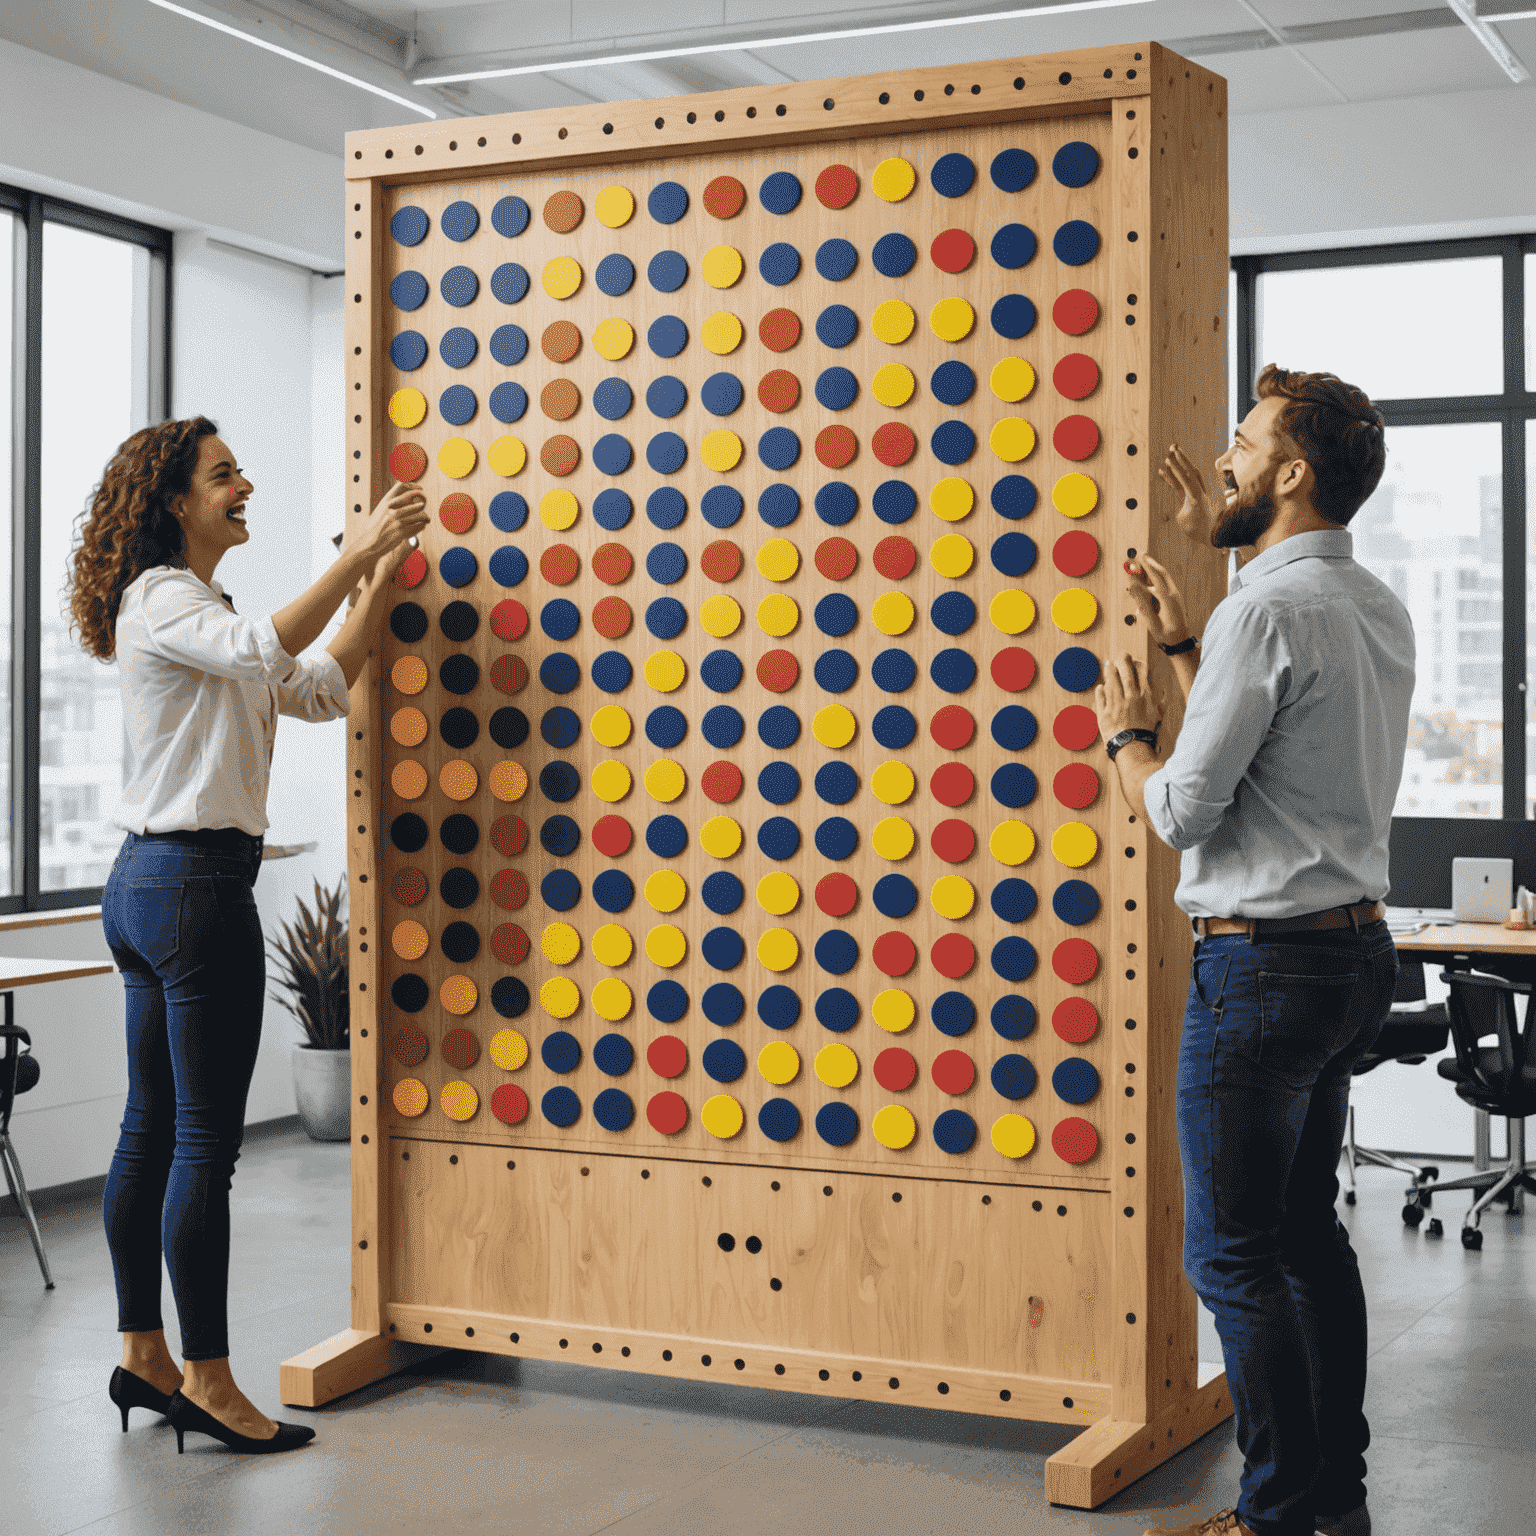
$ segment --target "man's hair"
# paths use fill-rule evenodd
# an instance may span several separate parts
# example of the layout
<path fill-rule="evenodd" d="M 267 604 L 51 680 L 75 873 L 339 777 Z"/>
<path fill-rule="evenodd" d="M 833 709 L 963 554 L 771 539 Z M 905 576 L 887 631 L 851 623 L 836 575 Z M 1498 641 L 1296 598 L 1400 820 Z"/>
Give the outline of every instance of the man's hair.
<path fill-rule="evenodd" d="M 1313 505 L 1320 517 L 1345 525 L 1376 488 L 1385 469 L 1384 419 L 1365 393 L 1332 374 L 1289 371 L 1269 363 L 1259 376 L 1255 386 L 1257 399 L 1279 396 L 1286 400 L 1276 420 L 1277 445 L 1287 457 L 1305 459 L 1314 473 Z"/>

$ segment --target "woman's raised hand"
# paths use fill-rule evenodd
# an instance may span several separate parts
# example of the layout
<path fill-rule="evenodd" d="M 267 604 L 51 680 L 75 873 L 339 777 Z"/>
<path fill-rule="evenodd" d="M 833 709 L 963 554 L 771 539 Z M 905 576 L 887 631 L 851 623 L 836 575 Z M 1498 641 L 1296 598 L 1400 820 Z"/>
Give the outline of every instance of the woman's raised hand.
<path fill-rule="evenodd" d="M 1126 588 L 1135 603 L 1155 642 L 1164 645 L 1179 644 L 1191 634 L 1182 596 L 1167 570 L 1157 561 L 1146 555 L 1140 555 L 1134 560 L 1125 562 L 1125 569 L 1130 579 Z"/>
<path fill-rule="evenodd" d="M 396 482 L 373 510 L 366 524 L 360 550 L 371 564 L 370 580 L 391 579 L 411 551 L 410 539 L 420 533 L 430 521 L 424 491 L 417 485 Z"/>

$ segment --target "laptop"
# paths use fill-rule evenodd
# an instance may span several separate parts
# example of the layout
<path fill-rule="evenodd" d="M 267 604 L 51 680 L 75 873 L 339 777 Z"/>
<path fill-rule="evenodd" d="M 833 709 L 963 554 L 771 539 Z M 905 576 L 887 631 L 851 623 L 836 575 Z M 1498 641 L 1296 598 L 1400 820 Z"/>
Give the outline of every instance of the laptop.
<path fill-rule="evenodd" d="M 1507 921 L 1514 902 L 1514 860 L 1509 858 L 1454 858 L 1452 865 L 1452 911 L 1456 921 L 1490 923 Z"/>

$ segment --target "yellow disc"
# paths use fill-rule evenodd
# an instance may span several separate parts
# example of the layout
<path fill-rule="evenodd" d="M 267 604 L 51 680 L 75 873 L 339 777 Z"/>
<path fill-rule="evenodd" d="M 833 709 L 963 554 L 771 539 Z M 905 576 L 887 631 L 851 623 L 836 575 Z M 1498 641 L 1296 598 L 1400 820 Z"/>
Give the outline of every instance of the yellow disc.
<path fill-rule="evenodd" d="M 880 1109 L 873 1118 L 871 1129 L 876 1139 L 881 1145 L 894 1150 L 904 1149 L 910 1144 L 916 1134 L 916 1122 L 910 1111 L 903 1106 L 891 1104 Z"/>
<path fill-rule="evenodd" d="M 937 302 L 930 311 L 930 326 L 935 335 L 944 341 L 956 342 L 965 338 L 972 330 L 975 318 L 974 310 L 969 302 L 960 297 L 948 297 Z"/>
<path fill-rule="evenodd" d="M 872 843 L 876 852 L 889 861 L 898 861 L 910 854 L 915 844 L 915 833 L 910 823 L 903 818 L 894 816 L 885 818 L 876 824 L 872 834 Z"/>
<path fill-rule="evenodd" d="M 476 1114 L 479 1103 L 478 1094 L 472 1085 L 462 1080 L 453 1080 L 445 1085 L 440 1096 L 440 1106 L 445 1116 L 454 1121 L 468 1121 Z"/>
<path fill-rule="evenodd" d="M 675 691 L 686 679 L 686 665 L 676 651 L 664 650 L 652 654 L 645 663 L 644 676 L 647 683 L 659 692 L 668 693 Z"/>
<path fill-rule="evenodd" d="M 884 342 L 894 345 L 904 342 L 911 334 L 915 326 L 915 313 L 910 305 L 900 300 L 887 300 L 878 305 L 872 317 L 872 328 L 877 338 Z"/>
<path fill-rule="evenodd" d="M 611 361 L 617 361 L 628 355 L 634 344 L 634 332 L 632 326 L 622 318 L 613 317 L 601 321 L 592 333 L 592 344 L 601 357 Z"/>
<path fill-rule="evenodd" d="M 404 388 L 392 393 L 388 405 L 388 413 L 392 422 L 402 429 L 414 428 L 424 419 L 428 404 L 422 392 L 413 388 Z"/>
<path fill-rule="evenodd" d="M 550 297 L 563 300 L 572 296 L 579 288 L 582 278 L 582 270 L 579 263 L 571 256 L 557 256 L 545 264 L 541 279 L 544 290 Z"/>
<path fill-rule="evenodd" d="M 890 363 L 879 368 L 874 377 L 872 386 L 874 395 L 880 404 L 893 408 L 903 406 L 911 397 L 915 388 L 915 377 L 910 369 L 900 363 Z"/>
<path fill-rule="evenodd" d="M 744 1122 L 744 1112 L 739 1102 L 729 1094 L 716 1094 L 707 1099 L 700 1111 L 700 1118 L 706 1130 L 718 1139 L 726 1140 L 738 1134 Z"/>
<path fill-rule="evenodd" d="M 774 872 L 765 876 L 757 883 L 756 896 L 759 904 L 769 915 L 784 916 L 795 910 L 800 900 L 800 887 L 795 878 L 785 872 Z"/>
<path fill-rule="evenodd" d="M 474 795 L 479 786 L 478 772 L 470 762 L 460 759 L 454 759 L 445 764 L 438 775 L 441 792 L 449 799 L 460 802 L 466 801 Z"/>
<path fill-rule="evenodd" d="M 974 561 L 974 548 L 968 538 L 959 534 L 949 534 L 941 537 L 932 544 L 930 551 L 930 564 L 940 574 L 955 580 L 968 572 Z"/>
<path fill-rule="evenodd" d="M 842 1088 L 852 1083 L 858 1072 L 858 1058 L 852 1049 L 842 1043 L 832 1043 L 825 1046 L 816 1054 L 814 1066 L 817 1077 L 829 1087 Z"/>
<path fill-rule="evenodd" d="M 645 941 L 645 950 L 648 958 L 655 964 L 664 968 L 674 967 L 682 962 L 687 952 L 687 941 L 681 930 L 672 924 L 660 924 L 650 930 Z"/>
<path fill-rule="evenodd" d="M 780 972 L 787 970 L 795 964 L 799 953 L 798 942 L 792 933 L 782 928 L 774 928 L 765 931 L 758 941 L 756 948 L 758 959 L 769 970 Z"/>
<path fill-rule="evenodd" d="M 798 570 L 800 558 L 797 547 L 789 540 L 782 538 L 772 538 L 762 545 L 756 553 L 755 562 L 757 569 L 765 578 L 775 581 L 784 581 L 794 576 Z"/>
<path fill-rule="evenodd" d="M 401 1079 L 396 1085 L 392 1094 L 393 1103 L 397 1112 L 404 1117 L 415 1118 L 424 1112 L 430 1104 L 430 1095 L 424 1083 L 414 1078 Z"/>
<path fill-rule="evenodd" d="M 446 977 L 439 990 L 440 1002 L 446 1011 L 458 1017 L 472 1012 L 478 1000 L 478 989 L 473 980 L 466 975 L 458 974 Z"/>
<path fill-rule="evenodd" d="M 904 634 L 914 622 L 916 610 L 910 598 L 900 591 L 892 591 L 884 594 L 875 601 L 871 611 L 873 622 L 882 633 L 892 636 Z"/>
<path fill-rule="evenodd" d="M 396 925 L 391 935 L 391 944 L 396 955 L 405 960 L 412 961 L 419 959 L 426 953 L 429 946 L 429 938 L 426 928 L 416 920 L 405 920 Z"/>
<path fill-rule="evenodd" d="M 451 479 L 462 479 L 472 471 L 477 461 L 476 449 L 466 439 L 455 437 L 446 440 L 439 449 L 437 462 L 442 473 Z"/>
<path fill-rule="evenodd" d="M 871 179 L 872 190 L 883 200 L 892 203 L 902 201 L 912 192 L 916 181 L 916 171 L 909 161 L 899 157 L 892 157 L 881 162 L 875 170 Z"/>
<path fill-rule="evenodd" d="M 722 311 L 708 316 L 701 329 L 701 340 L 706 349 L 717 355 L 727 355 L 740 345 L 743 335 L 743 328 L 739 319 L 733 313 Z"/>
<path fill-rule="evenodd" d="M 1093 511 L 1097 504 L 1098 488 L 1092 477 L 1080 472 L 1071 472 L 1061 477 L 1055 482 L 1052 492 L 1052 503 L 1063 515 L 1073 518 L 1079 518 Z"/>
<path fill-rule="evenodd" d="M 540 1003 L 547 1014 L 557 1019 L 569 1018 L 580 1005 L 580 993 L 574 982 L 564 976 L 557 976 L 544 983 L 540 992 Z"/>
<path fill-rule="evenodd" d="M 732 817 L 720 815 L 710 818 L 700 830 L 700 841 L 706 853 L 717 859 L 731 858 L 741 847 L 743 836 L 741 827 Z"/>
<path fill-rule="evenodd" d="M 975 901 L 975 891 L 969 879 L 958 875 L 947 875 L 936 881 L 931 890 L 931 902 L 934 910 L 947 919 L 958 920 L 967 916 L 973 909 Z"/>
<path fill-rule="evenodd" d="M 757 607 L 756 616 L 760 627 L 769 637 L 781 638 L 790 634 L 798 624 L 799 610 L 795 600 L 784 594 L 773 594 L 763 599 Z"/>
<path fill-rule="evenodd" d="M 645 772 L 644 781 L 647 792 L 655 799 L 663 803 L 672 803 L 685 791 L 687 782 L 686 774 L 682 767 L 673 760 L 663 759 L 652 764 Z"/>
<path fill-rule="evenodd" d="M 1018 1158 L 1025 1156 L 1032 1150 L 1036 1140 L 1035 1129 L 1030 1119 L 1016 1113 L 1009 1113 L 1001 1116 L 994 1122 L 991 1131 L 991 1141 L 995 1149 L 1005 1157 Z"/>
<path fill-rule="evenodd" d="M 1001 420 L 994 425 L 989 435 L 989 444 L 996 455 L 1005 462 L 1014 463 L 1022 461 L 1033 452 L 1036 442 L 1035 431 L 1031 424 L 1021 418 L 1009 417 Z"/>
<path fill-rule="evenodd" d="M 398 797 L 405 800 L 416 800 L 425 793 L 430 781 L 428 772 L 421 764 L 413 760 L 403 760 L 391 771 L 391 787 Z"/>
<path fill-rule="evenodd" d="M 424 660 L 413 654 L 400 657 L 391 669 L 391 680 L 394 687 L 404 695 L 413 696 L 422 692 L 427 683 L 429 675 Z"/>
<path fill-rule="evenodd" d="M 633 941 L 627 930 L 621 925 L 610 923 L 601 926 L 593 933 L 591 943 L 592 955 L 603 965 L 615 968 L 627 964 L 633 953 Z"/>
<path fill-rule="evenodd" d="M 878 800 L 890 805 L 899 805 L 909 799 L 915 788 L 915 776 L 908 765 L 897 760 L 889 760 L 877 767 L 870 780 L 870 788 Z"/>
<path fill-rule="evenodd" d="M 1003 864 L 1013 866 L 1021 864 L 1031 857 L 1035 848 L 1035 835 L 1027 825 L 1017 820 L 1008 820 L 999 824 L 992 832 L 989 841 L 990 852 Z"/>
<path fill-rule="evenodd" d="M 742 274 L 743 260 L 739 251 L 726 243 L 711 248 L 704 254 L 701 269 L 705 282 L 715 289 L 726 289 L 734 285 Z"/>
<path fill-rule="evenodd" d="M 407 747 L 416 747 L 424 741 L 428 730 L 427 720 L 422 711 L 413 707 L 402 707 L 391 716 L 390 733 L 396 744 Z"/>
<path fill-rule="evenodd" d="M 835 704 L 818 709 L 813 717 L 812 730 L 816 740 L 824 746 L 834 749 L 842 749 L 852 743 L 856 730 L 856 719 L 845 705 Z"/>
<path fill-rule="evenodd" d="M 757 1060 L 758 1071 L 767 1081 L 778 1086 L 786 1085 L 794 1080 L 800 1070 L 800 1059 L 798 1051 L 786 1041 L 778 1040 L 769 1043 L 760 1050 Z"/>
<path fill-rule="evenodd" d="M 1003 634 L 1016 635 L 1026 632 L 1035 623 L 1036 609 L 1032 599 L 1020 590 L 1009 588 L 995 595 L 988 606 L 989 619 Z"/>
<path fill-rule="evenodd" d="M 489 1056 L 495 1066 L 505 1071 L 516 1071 L 526 1063 L 529 1055 L 529 1046 L 525 1037 L 517 1029 L 506 1027 L 498 1031 L 492 1038 L 489 1045 Z"/>
<path fill-rule="evenodd" d="M 616 1022 L 626 1017 L 631 1009 L 633 1000 L 631 990 L 626 983 L 616 977 L 605 977 L 596 984 L 592 992 L 592 1006 L 599 1016 L 611 1022 Z"/>
<path fill-rule="evenodd" d="M 741 459 L 743 449 L 741 440 L 735 432 L 721 428 L 709 432 L 702 441 L 700 452 L 706 466 L 717 473 L 724 473 L 734 468 Z"/>
<path fill-rule="evenodd" d="M 601 706 L 593 715 L 590 724 L 593 737 L 602 745 L 612 748 L 620 747 L 628 741 L 632 730 L 631 717 L 623 707 L 615 705 Z"/>
<path fill-rule="evenodd" d="M 578 515 L 579 505 L 573 493 L 563 489 L 556 489 L 548 492 L 541 498 L 539 511 L 540 519 L 544 526 L 552 531 L 564 531 L 573 525 Z"/>
<path fill-rule="evenodd" d="M 889 988 L 879 992 L 872 1005 L 871 1011 L 877 1025 L 883 1030 L 890 1033 L 900 1033 L 911 1027 L 916 1018 L 916 1006 L 910 995 L 900 988 Z"/>
<path fill-rule="evenodd" d="M 707 633 L 718 638 L 728 637 L 738 629 L 742 620 L 742 611 L 736 600 L 725 594 L 717 594 L 705 600 L 700 610 L 700 620 Z"/>
<path fill-rule="evenodd" d="M 563 921 L 546 925 L 541 936 L 540 949 L 545 958 L 554 964 L 567 965 L 579 957 L 581 944 L 580 936 L 575 928 Z"/>
<path fill-rule="evenodd" d="M 497 800 L 509 803 L 518 801 L 527 790 L 529 780 L 526 770 L 517 761 L 508 759 L 494 764 L 488 777 L 491 790 Z"/>
<path fill-rule="evenodd" d="M 1051 616 L 1054 623 L 1066 633 L 1079 634 L 1091 627 L 1097 618 L 1098 606 L 1095 598 L 1085 590 L 1077 588 L 1063 591 L 1054 598 L 1051 605 Z"/>
<path fill-rule="evenodd" d="M 1089 863 L 1096 856 L 1098 845 L 1097 836 L 1091 827 L 1081 822 L 1070 822 L 1062 825 L 1052 836 L 1051 849 L 1053 854 L 1063 865 L 1073 868 L 1079 868 Z"/>
<path fill-rule="evenodd" d="M 929 499 L 930 508 L 942 520 L 953 523 L 964 519 L 973 510 L 975 499 L 974 490 L 965 479 L 957 476 L 949 476 L 937 482 L 930 492 Z"/>
<path fill-rule="evenodd" d="M 1035 386 L 1036 376 L 1033 368 L 1029 363 L 1019 358 L 1010 356 L 996 363 L 990 373 L 990 385 L 995 396 L 1008 403 L 1015 403 L 1028 397 Z"/>
<path fill-rule="evenodd" d="M 633 215 L 635 204 L 634 196 L 627 188 L 612 184 L 599 192 L 594 202 L 594 212 L 600 223 L 610 228 L 619 228 L 625 225 Z"/>
<path fill-rule="evenodd" d="M 525 467 L 527 456 L 525 445 L 515 436 L 505 435 L 494 440 L 487 451 L 487 464 L 493 472 L 504 477 L 513 477 Z"/>
<path fill-rule="evenodd" d="M 654 873 L 648 877 L 644 889 L 646 899 L 656 911 L 667 914 L 677 911 L 687 897 L 687 884 L 674 870 L 666 869 Z"/>

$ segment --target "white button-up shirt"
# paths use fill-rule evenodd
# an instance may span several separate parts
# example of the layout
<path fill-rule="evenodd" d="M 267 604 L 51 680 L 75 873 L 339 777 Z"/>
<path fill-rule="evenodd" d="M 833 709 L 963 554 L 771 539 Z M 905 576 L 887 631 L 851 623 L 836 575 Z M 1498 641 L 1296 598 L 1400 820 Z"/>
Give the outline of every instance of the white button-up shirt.
<path fill-rule="evenodd" d="M 216 579 L 210 589 L 192 570 L 157 566 L 142 572 L 123 592 L 116 627 L 116 648 L 123 702 L 125 783 L 114 824 L 134 833 L 237 827 L 256 837 L 267 830 L 266 803 L 278 713 L 320 723 L 349 713 L 349 695 L 341 665 L 328 653 L 315 663 L 296 660 L 281 649 L 271 617 L 254 620 L 235 614 Z"/>

